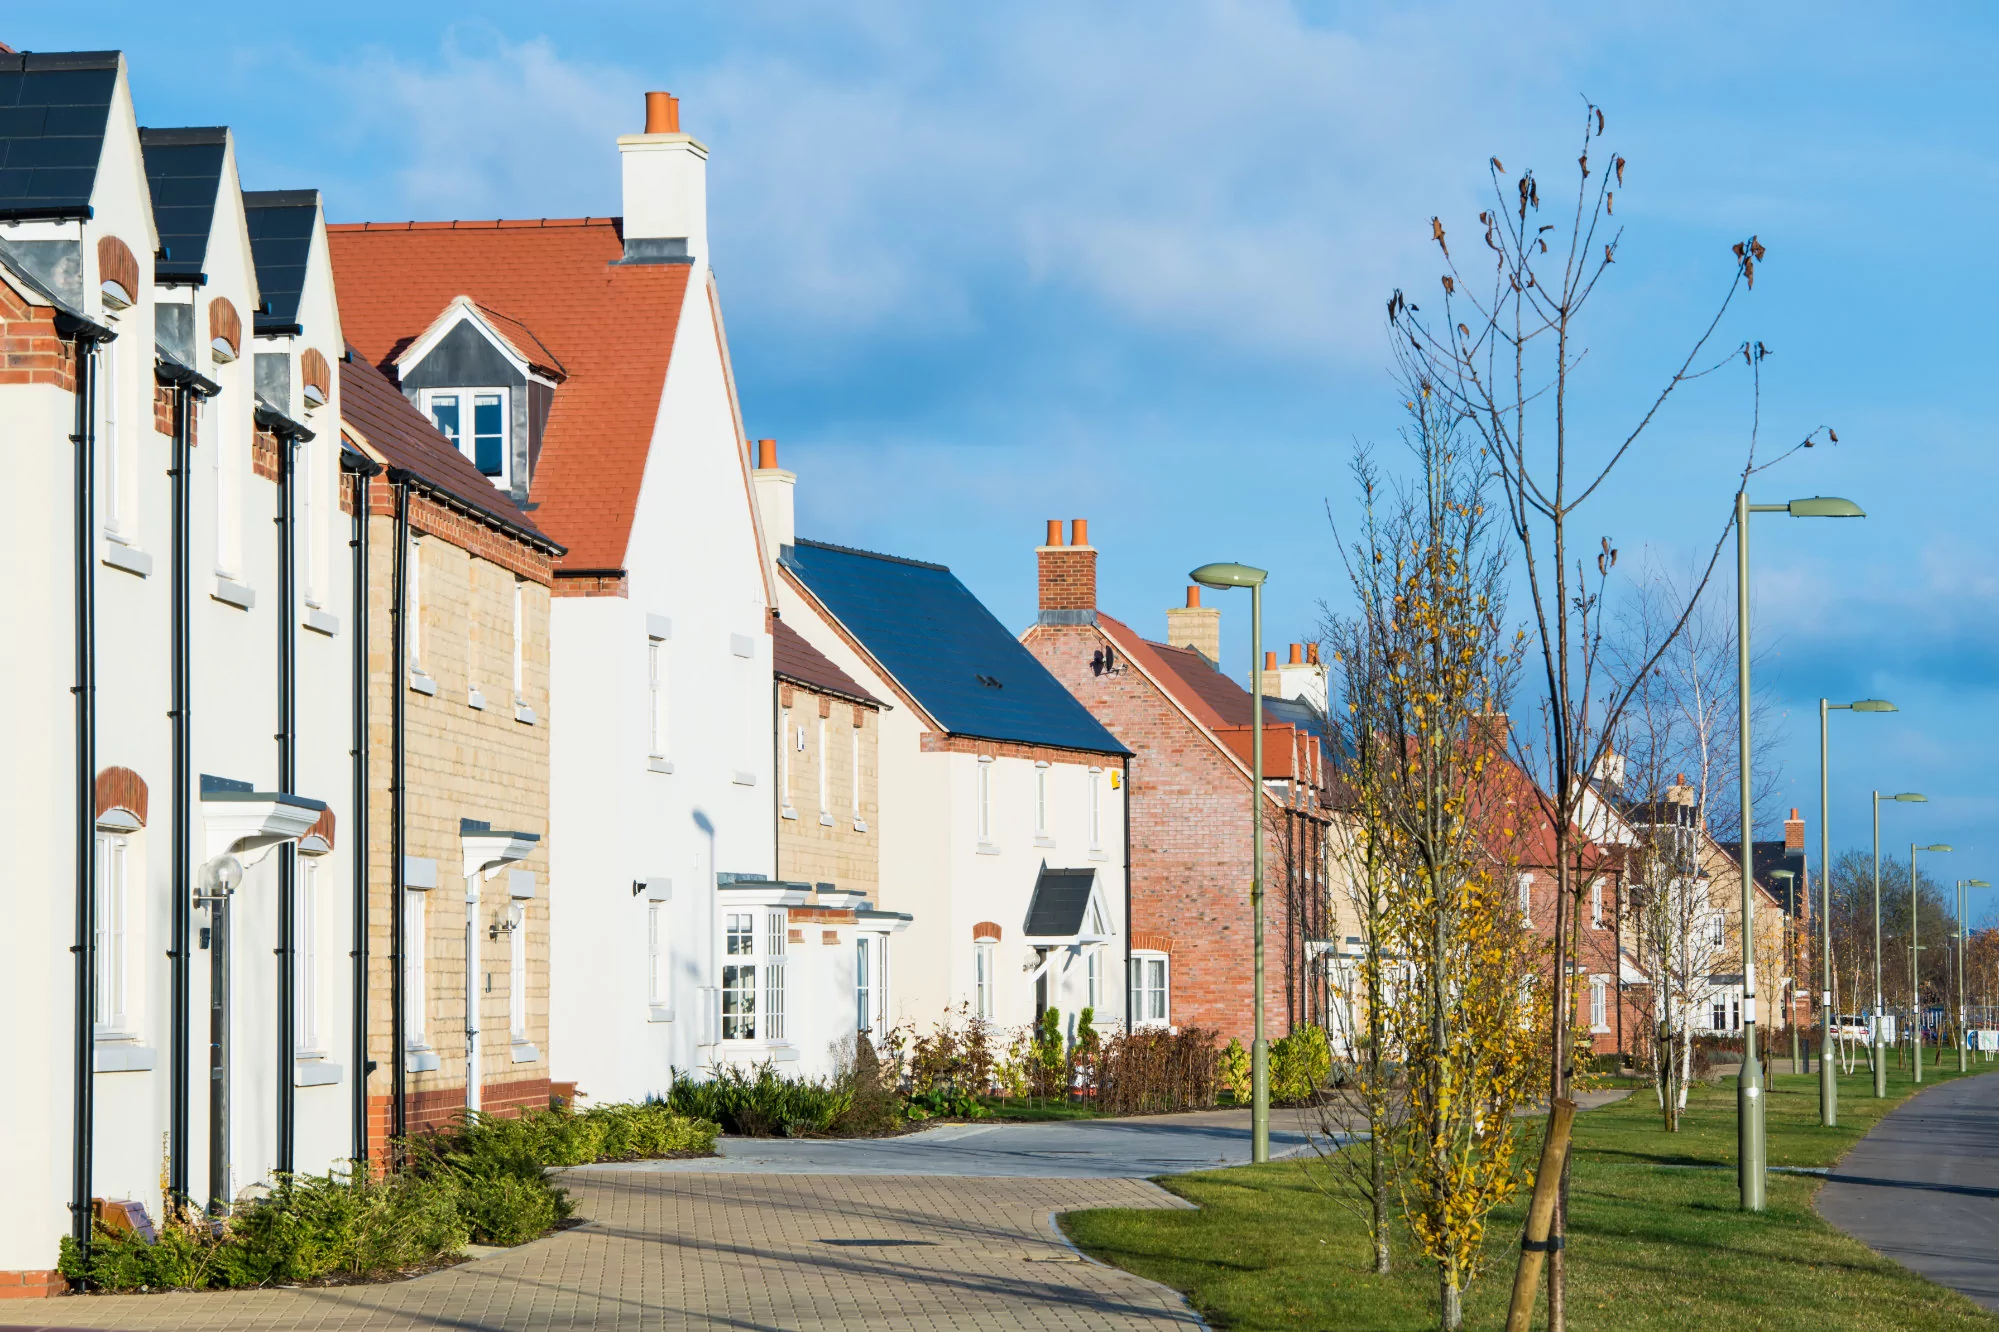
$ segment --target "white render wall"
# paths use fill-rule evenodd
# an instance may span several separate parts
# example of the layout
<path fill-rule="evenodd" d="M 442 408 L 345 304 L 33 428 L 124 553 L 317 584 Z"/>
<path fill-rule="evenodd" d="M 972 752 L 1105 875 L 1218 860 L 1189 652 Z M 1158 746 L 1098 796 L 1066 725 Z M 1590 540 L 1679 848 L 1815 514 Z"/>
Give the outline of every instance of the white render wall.
<path fill-rule="evenodd" d="M 703 266 L 698 261 L 690 277 L 627 549 L 629 596 L 557 597 L 552 606 L 552 705 L 562 720 L 551 735 L 551 1075 L 603 1103 L 665 1092 L 674 1069 L 694 1072 L 706 1063 L 716 972 L 715 874 L 775 874 L 774 714 L 767 604 L 750 497 Z M 670 878 L 671 1021 L 647 1003 L 647 896 L 632 893 L 635 880 Z M 652 632 L 668 632 L 660 647 L 666 684 L 667 773 L 650 764 L 647 644 Z"/>

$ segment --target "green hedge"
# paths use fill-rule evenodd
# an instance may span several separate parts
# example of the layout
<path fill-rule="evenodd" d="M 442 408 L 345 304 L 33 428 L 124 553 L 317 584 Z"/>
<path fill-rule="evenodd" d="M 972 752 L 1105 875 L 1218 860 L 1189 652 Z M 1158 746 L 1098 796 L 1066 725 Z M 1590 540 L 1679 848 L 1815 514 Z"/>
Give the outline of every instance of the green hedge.
<path fill-rule="evenodd" d="M 548 1168 L 600 1161 L 711 1154 L 718 1125 L 678 1114 L 662 1102 L 599 1107 L 579 1113 L 551 1108 L 508 1118 L 473 1113 L 447 1132 L 409 1142 L 406 1168 L 380 1178 L 362 1170 L 342 1175 L 282 1177 L 266 1196 L 243 1203 L 220 1225 L 195 1215 L 167 1219 L 155 1241 L 99 1229 L 87 1257 L 69 1236 L 63 1238 L 59 1267 L 66 1277 L 110 1290 L 239 1288 L 387 1274 L 433 1263 L 472 1242 L 511 1246 L 537 1237 L 570 1215 L 574 1204 L 547 1176 Z"/>

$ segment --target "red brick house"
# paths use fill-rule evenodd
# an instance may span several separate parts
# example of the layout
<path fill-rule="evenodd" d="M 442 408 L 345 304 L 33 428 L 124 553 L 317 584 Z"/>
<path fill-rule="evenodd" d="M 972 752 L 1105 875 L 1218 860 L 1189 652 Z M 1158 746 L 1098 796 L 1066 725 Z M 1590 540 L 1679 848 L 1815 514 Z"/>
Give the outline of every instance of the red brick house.
<path fill-rule="evenodd" d="M 1198 606 L 1169 612 L 1171 643 L 1150 640 L 1097 608 L 1096 549 L 1088 544 L 1086 522 L 1078 519 L 1067 542 L 1060 522 L 1050 521 L 1046 544 L 1038 549 L 1039 615 L 1022 642 L 1133 754 L 1129 768 L 1131 965 L 1129 979 L 1132 1022 L 1201 1026 L 1247 1041 L 1253 1032 L 1250 828 L 1251 696 L 1215 664 L 1219 611 Z M 1344 935 L 1327 869 L 1327 763 L 1323 712 L 1305 701 L 1265 699 L 1266 1010 L 1272 1039 L 1307 1021 L 1324 1025 L 1328 998 L 1325 953 Z"/>

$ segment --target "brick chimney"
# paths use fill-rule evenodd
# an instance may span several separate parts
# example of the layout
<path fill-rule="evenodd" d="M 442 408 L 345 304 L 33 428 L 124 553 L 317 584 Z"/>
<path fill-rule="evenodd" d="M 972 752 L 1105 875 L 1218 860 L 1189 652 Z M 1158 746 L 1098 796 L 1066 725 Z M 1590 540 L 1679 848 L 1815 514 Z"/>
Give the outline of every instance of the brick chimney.
<path fill-rule="evenodd" d="M 1786 853 L 1803 852 L 1805 848 L 1805 825 L 1797 808 L 1793 807 L 1784 825 Z"/>
<path fill-rule="evenodd" d="M 767 438 L 755 442 L 755 467 L 752 475 L 754 491 L 770 556 L 774 559 L 795 539 L 794 503 L 796 474 L 778 467 L 776 440 Z"/>
<path fill-rule="evenodd" d="M 620 136 L 617 141 L 622 163 L 624 264 L 686 263 L 706 258 L 705 166 L 708 152 L 706 146 L 680 130 L 678 99 L 664 92 L 647 92 L 645 133 Z"/>
<path fill-rule="evenodd" d="M 1168 644 L 1180 647 L 1190 647 L 1199 652 L 1212 664 L 1219 666 L 1221 612 L 1219 608 L 1210 608 L 1202 606 L 1201 587 L 1191 584 L 1186 591 L 1185 608 L 1171 608 L 1166 611 Z"/>
<path fill-rule="evenodd" d="M 1072 519 L 1070 539 L 1065 543 L 1061 520 L 1047 520 L 1046 543 L 1037 549 L 1039 604 L 1039 624 L 1095 624 L 1097 550 L 1088 543 L 1087 519 Z"/>

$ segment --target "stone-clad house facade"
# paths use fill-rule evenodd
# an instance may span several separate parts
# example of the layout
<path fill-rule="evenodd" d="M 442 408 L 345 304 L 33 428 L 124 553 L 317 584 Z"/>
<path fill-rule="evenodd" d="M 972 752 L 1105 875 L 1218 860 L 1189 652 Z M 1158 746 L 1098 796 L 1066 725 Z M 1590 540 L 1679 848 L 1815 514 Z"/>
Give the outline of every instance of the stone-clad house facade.
<path fill-rule="evenodd" d="M 350 353 L 338 367 L 344 387 L 343 433 L 350 448 L 378 469 L 348 489 L 347 508 L 364 485 L 368 515 L 369 883 L 370 1017 L 369 1134 L 378 1152 L 390 1136 L 444 1125 L 469 1106 L 493 1112 L 546 1104 L 548 1098 L 549 792 L 549 601 L 556 545 L 382 374 Z"/>

